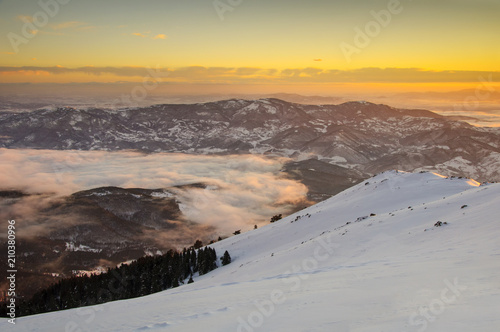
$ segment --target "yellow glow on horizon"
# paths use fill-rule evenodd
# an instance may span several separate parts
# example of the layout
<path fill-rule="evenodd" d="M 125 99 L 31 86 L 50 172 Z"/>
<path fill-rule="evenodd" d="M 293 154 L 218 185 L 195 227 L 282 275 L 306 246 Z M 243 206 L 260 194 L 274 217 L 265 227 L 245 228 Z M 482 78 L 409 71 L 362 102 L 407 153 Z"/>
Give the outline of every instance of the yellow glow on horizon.
<path fill-rule="evenodd" d="M 475 88 L 480 84 L 479 78 L 470 82 L 292 82 L 294 81 L 287 82 L 283 81 L 284 78 L 271 73 L 267 73 L 267 69 L 255 69 L 259 71 L 255 74 L 238 74 L 238 67 L 233 70 L 227 70 L 227 73 L 220 76 L 208 77 L 200 81 L 193 81 L 191 77 L 166 76 L 161 78 L 161 82 L 179 83 L 186 84 L 213 84 L 217 85 L 224 84 L 265 86 L 277 86 L 301 88 L 312 93 L 330 88 L 343 87 L 356 87 L 357 89 L 364 88 L 370 91 L 377 91 L 382 92 L 389 88 L 392 91 L 407 91 L 410 89 L 413 91 L 440 91 L 466 89 Z M 144 70 L 145 75 L 118 75 L 111 73 L 106 73 L 94 74 L 79 72 L 59 73 L 53 73 L 41 69 L 37 70 L 0 71 L 0 83 L 81 83 L 96 82 L 100 83 L 129 82 L 142 82 L 148 76 Z M 491 82 L 490 86 L 499 86 L 499 83 Z M 305 73 L 300 73 L 299 77 L 307 77 Z M 129 68 L 144 68 L 130 66 Z M 53 67 L 63 67 L 58 65 Z"/>

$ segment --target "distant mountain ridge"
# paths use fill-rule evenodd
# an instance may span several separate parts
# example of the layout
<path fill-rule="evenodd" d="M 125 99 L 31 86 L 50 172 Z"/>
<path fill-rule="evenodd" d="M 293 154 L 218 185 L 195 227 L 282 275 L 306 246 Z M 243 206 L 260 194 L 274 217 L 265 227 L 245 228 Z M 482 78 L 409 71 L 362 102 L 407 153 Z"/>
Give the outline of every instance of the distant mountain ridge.
<path fill-rule="evenodd" d="M 82 110 L 71 108 L 43 109 L 24 113 L 0 112 L 0 147 L 15 148 L 98 150 L 114 150 L 133 149 L 148 152 L 179 152 L 197 154 L 264 154 L 284 156 L 297 160 L 316 159 L 357 171 L 365 178 L 384 170 L 397 168 L 409 171 L 435 169 L 445 174 L 472 177 L 485 181 L 500 181 L 500 131 L 492 128 L 479 128 L 425 110 L 396 108 L 362 101 L 345 103 L 337 105 L 306 105 L 287 102 L 279 99 L 269 98 L 257 100 L 234 99 L 207 103 L 158 105 L 142 108 L 112 110 L 95 108 Z"/>

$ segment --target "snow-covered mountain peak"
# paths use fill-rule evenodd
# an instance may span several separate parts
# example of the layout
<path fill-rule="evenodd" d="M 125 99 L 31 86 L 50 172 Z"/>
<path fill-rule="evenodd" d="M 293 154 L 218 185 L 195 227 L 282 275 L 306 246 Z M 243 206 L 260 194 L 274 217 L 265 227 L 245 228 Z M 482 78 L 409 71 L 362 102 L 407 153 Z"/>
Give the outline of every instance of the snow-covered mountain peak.
<path fill-rule="evenodd" d="M 476 181 L 464 178 L 450 178 L 434 173 L 409 173 L 398 171 L 386 171 L 327 200 L 289 216 L 275 223 L 258 230 L 245 233 L 214 245 L 215 247 L 235 253 L 236 257 L 246 258 L 250 261 L 256 260 L 259 255 L 268 255 L 270 251 L 276 254 L 283 248 L 287 253 L 293 243 L 297 244 L 317 238 L 321 233 L 326 234 L 349 225 L 359 223 L 373 225 L 373 221 L 398 223 L 400 219 L 391 217 L 397 214 L 415 210 L 421 213 L 426 210 L 425 205 L 448 205 L 452 201 L 458 200 L 457 210 L 467 202 L 458 198 L 471 191 L 476 192 L 479 185 Z M 433 225 L 432 220 L 427 223 L 416 223 L 422 230 Z M 232 244 L 227 246 L 228 241 Z"/>
<path fill-rule="evenodd" d="M 232 263 L 195 279 L 194 283 L 141 298 L 110 303 L 99 306 L 22 318 L 17 323 L 26 331 L 61 330 L 68 321 L 84 330 L 107 331 L 193 331 L 202 326 L 204 331 L 434 331 L 498 331 L 500 320 L 497 313 L 500 296 L 498 274 L 500 267 L 498 240 L 500 235 L 499 214 L 500 184 L 481 185 L 469 179 L 447 178 L 434 173 L 407 173 L 388 170 L 331 198 L 259 229 L 246 232 L 211 245 L 221 256 L 227 249 L 233 259 Z"/>

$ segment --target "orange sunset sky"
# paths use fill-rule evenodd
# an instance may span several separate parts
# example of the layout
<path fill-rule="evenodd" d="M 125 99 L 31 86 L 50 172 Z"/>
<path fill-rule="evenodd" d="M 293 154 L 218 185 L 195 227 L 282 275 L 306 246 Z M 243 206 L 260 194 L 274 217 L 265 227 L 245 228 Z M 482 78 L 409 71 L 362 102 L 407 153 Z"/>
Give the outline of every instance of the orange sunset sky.
<path fill-rule="evenodd" d="M 241 90 L 254 93 L 279 92 L 328 95 L 358 91 L 369 93 L 435 91 L 440 92 L 482 88 L 482 96 L 500 91 L 499 0 L 361 0 L 357 1 L 319 0 L 143 0 L 44 0 L 36 1 L 0 0 L 0 83 L 11 88 L 17 83 L 90 83 L 147 82 L 154 84 L 200 85 L 199 93 L 205 93 Z M 488 89 L 480 85 L 487 82 Z"/>

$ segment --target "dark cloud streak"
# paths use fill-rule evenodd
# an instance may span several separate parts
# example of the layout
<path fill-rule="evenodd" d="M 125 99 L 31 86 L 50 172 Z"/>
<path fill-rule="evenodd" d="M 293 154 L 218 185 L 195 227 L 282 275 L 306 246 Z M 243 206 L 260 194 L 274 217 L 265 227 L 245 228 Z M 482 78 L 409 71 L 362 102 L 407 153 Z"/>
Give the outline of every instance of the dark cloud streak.
<path fill-rule="evenodd" d="M 165 78 L 164 82 L 186 82 L 201 83 L 205 82 L 262 83 L 268 83 L 270 78 L 275 83 L 341 83 L 345 82 L 360 83 L 376 82 L 391 83 L 403 82 L 407 83 L 476 82 L 481 77 L 492 77 L 492 82 L 500 82 L 500 72 L 474 71 L 455 71 L 451 70 L 437 71 L 426 70 L 417 68 L 363 68 L 351 70 L 343 70 L 312 68 L 290 68 L 281 70 L 269 68 L 241 67 L 237 68 L 229 67 L 214 67 L 193 66 L 173 69 L 169 68 L 156 68 L 155 72 L 160 76 Z M 108 74 L 124 77 L 146 77 L 151 75 L 151 68 L 143 67 L 97 67 L 89 66 L 73 68 L 58 66 L 49 67 L 29 66 L 17 67 L 1 66 L 0 73 L 43 72 L 56 75 L 80 73 L 97 76 Z"/>

